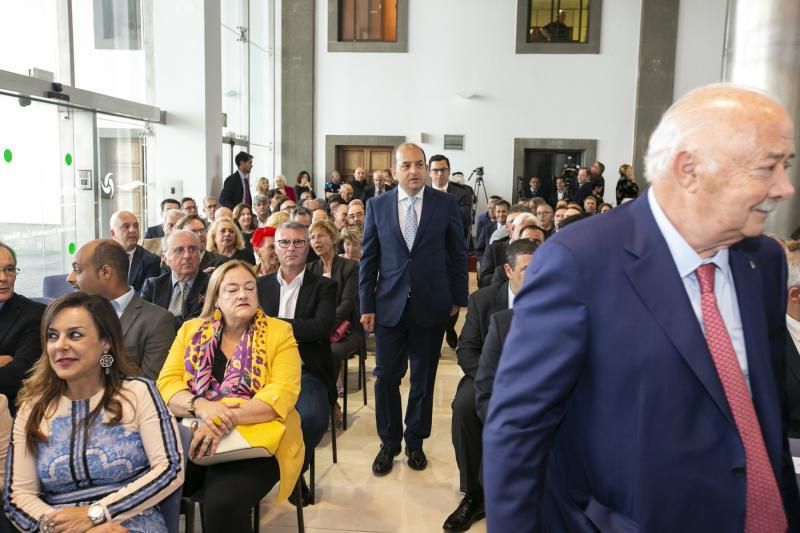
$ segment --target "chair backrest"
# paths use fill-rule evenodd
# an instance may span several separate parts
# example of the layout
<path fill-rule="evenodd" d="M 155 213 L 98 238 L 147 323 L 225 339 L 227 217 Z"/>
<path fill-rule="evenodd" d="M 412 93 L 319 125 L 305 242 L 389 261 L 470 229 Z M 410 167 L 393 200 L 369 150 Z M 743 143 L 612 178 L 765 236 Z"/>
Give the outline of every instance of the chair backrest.
<path fill-rule="evenodd" d="M 44 297 L 52 298 L 54 299 L 69 293 L 74 292 L 74 288 L 66 281 L 67 274 L 61 274 L 59 275 L 53 275 L 44 277 L 43 282 L 42 293 Z"/>
<path fill-rule="evenodd" d="M 174 491 L 171 495 L 161 502 L 158 506 L 160 511 L 165 519 L 168 533 L 179 533 L 181 503 L 183 487 L 181 486 Z M 183 466 L 185 473 L 188 457 L 188 449 L 192 439 L 192 433 L 191 428 L 178 424 L 180 438 L 183 450 L 183 457 L 184 461 Z"/>

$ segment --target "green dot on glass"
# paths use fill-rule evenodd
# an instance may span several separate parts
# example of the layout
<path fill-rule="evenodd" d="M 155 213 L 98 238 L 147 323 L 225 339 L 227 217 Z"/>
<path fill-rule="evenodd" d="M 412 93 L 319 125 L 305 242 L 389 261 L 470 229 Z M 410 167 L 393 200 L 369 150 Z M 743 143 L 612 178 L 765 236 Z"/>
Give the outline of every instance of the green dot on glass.
<path fill-rule="evenodd" d="M 68 166 L 72 165 L 73 159 L 71 154 L 69 153 L 67 153 L 65 157 L 65 162 Z"/>
<path fill-rule="evenodd" d="M 76 245 L 74 242 L 70 242 L 68 246 L 68 251 L 70 255 L 71 255 L 75 254 L 76 250 Z"/>
<path fill-rule="evenodd" d="M 4 160 L 8 163 L 12 162 L 13 155 L 12 151 L 9 149 L 5 149 L 3 154 Z"/>

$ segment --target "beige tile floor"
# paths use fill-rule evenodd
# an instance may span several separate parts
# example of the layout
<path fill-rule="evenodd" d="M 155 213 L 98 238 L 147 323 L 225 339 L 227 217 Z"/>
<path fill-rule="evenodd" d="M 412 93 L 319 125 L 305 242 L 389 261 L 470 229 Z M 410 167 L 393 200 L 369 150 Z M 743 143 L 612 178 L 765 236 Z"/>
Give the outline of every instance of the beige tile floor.
<path fill-rule="evenodd" d="M 423 533 L 440 531 L 445 518 L 454 510 L 461 498 L 458 488 L 458 473 L 450 434 L 451 402 L 462 373 L 457 364 L 455 351 L 444 345 L 436 381 L 432 435 L 423 445 L 430 465 L 422 472 L 411 470 L 403 460 L 404 453 L 396 458 L 392 472 L 384 477 L 375 477 L 371 471 L 371 464 L 379 448 L 375 425 L 373 397 L 374 379 L 371 374 L 375 357 L 368 357 L 367 364 L 369 403 L 364 407 L 362 392 L 355 390 L 357 365 L 351 360 L 349 377 L 352 389 L 348 399 L 348 429 L 337 433 L 338 463 L 333 465 L 329 433 L 316 451 L 316 485 L 317 503 L 304 509 L 306 531 L 310 533 L 339 532 Z M 260 531 L 265 532 L 297 532 L 296 509 L 287 503 L 276 506 L 271 501 L 274 495 L 270 495 L 262 502 Z M 485 521 L 480 521 L 471 528 L 471 532 L 482 533 L 486 532 Z M 408 375 L 401 389 L 405 406 L 408 392 Z M 457 332 L 466 311 L 462 311 Z"/>

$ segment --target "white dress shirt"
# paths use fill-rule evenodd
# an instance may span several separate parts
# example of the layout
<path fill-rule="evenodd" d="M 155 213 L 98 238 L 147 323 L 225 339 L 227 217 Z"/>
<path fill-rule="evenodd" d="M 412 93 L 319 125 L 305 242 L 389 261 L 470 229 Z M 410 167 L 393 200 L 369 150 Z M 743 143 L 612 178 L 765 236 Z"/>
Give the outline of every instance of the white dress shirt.
<path fill-rule="evenodd" d="M 409 196 L 404 192 L 402 188 L 398 187 L 398 212 L 400 228 L 404 228 L 406 209 L 407 211 L 409 200 L 408 201 Z M 421 217 L 423 198 L 425 188 L 423 187 L 414 197 L 417 199 L 414 206 L 417 218 L 417 222 L 418 226 Z"/>
<path fill-rule="evenodd" d="M 513 309 L 513 305 L 515 297 L 515 295 L 513 291 L 512 290 L 510 282 L 508 285 L 508 309 Z"/>
<path fill-rule="evenodd" d="M 786 317 L 787 328 L 797 350 L 800 354 L 800 322 L 787 314 Z"/>
<path fill-rule="evenodd" d="M 129 287 L 129 291 L 124 294 L 116 299 L 112 300 L 111 303 L 115 310 L 117 314 L 118 318 L 122 315 L 135 294 L 134 288 Z"/>
<path fill-rule="evenodd" d="M 287 283 L 283 277 L 282 270 L 278 269 L 277 277 L 280 287 L 280 300 L 278 318 L 290 319 L 294 319 L 295 311 L 300 288 L 302 284 L 305 272 L 305 269 L 293 279 L 291 283 Z"/>
<path fill-rule="evenodd" d="M 729 262 L 729 252 L 727 248 L 719 250 L 713 257 L 706 259 L 700 257 L 671 223 L 657 202 L 652 187 L 648 191 L 648 198 L 652 212 L 658 227 L 665 239 L 682 281 L 700 326 L 704 330 L 700 288 L 695 271 L 702 264 L 712 263 L 716 264 L 714 286 L 714 291 L 718 307 L 733 346 L 746 382 L 749 388 L 749 372 L 743 327 L 731 268 Z"/>

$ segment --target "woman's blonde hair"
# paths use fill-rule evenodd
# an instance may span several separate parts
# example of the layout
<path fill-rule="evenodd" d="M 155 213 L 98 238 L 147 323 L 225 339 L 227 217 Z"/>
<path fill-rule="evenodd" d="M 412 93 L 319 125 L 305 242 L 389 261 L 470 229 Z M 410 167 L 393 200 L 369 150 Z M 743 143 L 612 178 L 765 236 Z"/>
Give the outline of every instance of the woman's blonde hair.
<path fill-rule="evenodd" d="M 339 242 L 340 238 L 339 232 L 336 227 L 331 221 L 327 220 L 319 220 L 311 224 L 309 228 L 309 235 L 313 232 L 320 229 L 324 230 L 329 236 L 334 246 Z"/>
<path fill-rule="evenodd" d="M 58 376 L 52 366 L 47 351 L 48 330 L 57 316 L 64 310 L 75 308 L 84 309 L 91 317 L 99 338 L 108 342 L 109 346 L 108 353 L 114 358 L 106 374 L 99 365 L 99 353 L 97 370 L 101 375 L 104 385 L 104 391 L 101 401 L 84 419 L 79 427 L 81 433 L 90 427 L 103 410 L 110 415 L 107 425 L 119 424 L 123 416 L 121 398 L 132 406 L 131 402 L 121 394 L 124 377 L 138 374 L 136 367 L 128 360 L 120 322 L 111 304 L 103 297 L 78 291 L 58 298 L 47 307 L 41 322 L 40 339 L 43 352 L 34 365 L 28 378 L 23 381 L 23 386 L 17 397 L 17 405 L 31 404 L 31 412 L 25 428 L 26 436 L 26 448 L 34 456 L 37 452 L 37 444 L 47 443 L 48 439 L 41 429 L 41 421 L 46 417 L 52 416 L 58 401 L 67 391 L 67 383 Z"/>
<path fill-rule="evenodd" d="M 621 176 L 630 177 L 633 171 L 633 167 L 629 164 L 622 164 L 619 168 L 619 173 Z"/>
<path fill-rule="evenodd" d="M 346 225 L 342 228 L 341 233 L 341 239 L 344 241 L 348 241 L 354 244 L 360 245 L 363 240 L 363 228 L 359 225 L 356 224 L 352 225 Z"/>
<path fill-rule="evenodd" d="M 220 289 L 224 278 L 227 273 L 236 268 L 243 268 L 253 276 L 254 281 L 257 281 L 257 275 L 253 266 L 246 262 L 239 260 L 230 260 L 215 268 L 208 283 L 204 304 L 200 318 L 207 320 L 211 319 L 218 302 Z"/>
<path fill-rule="evenodd" d="M 217 253 L 218 249 L 215 240 L 216 234 L 223 223 L 229 223 L 234 230 L 235 240 L 235 246 L 236 250 L 241 250 L 245 248 L 244 240 L 238 227 L 231 217 L 224 216 L 222 217 L 218 217 L 212 224 L 209 229 L 207 238 L 206 251 Z"/>
<path fill-rule="evenodd" d="M 290 215 L 283 211 L 277 211 L 268 217 L 266 225 L 276 228 L 285 222 L 289 221 Z"/>
<path fill-rule="evenodd" d="M 259 177 L 256 187 L 256 193 L 266 195 L 270 189 L 269 185 L 269 181 L 267 177 Z M 266 183 L 266 186 L 262 188 L 262 183 Z"/>

